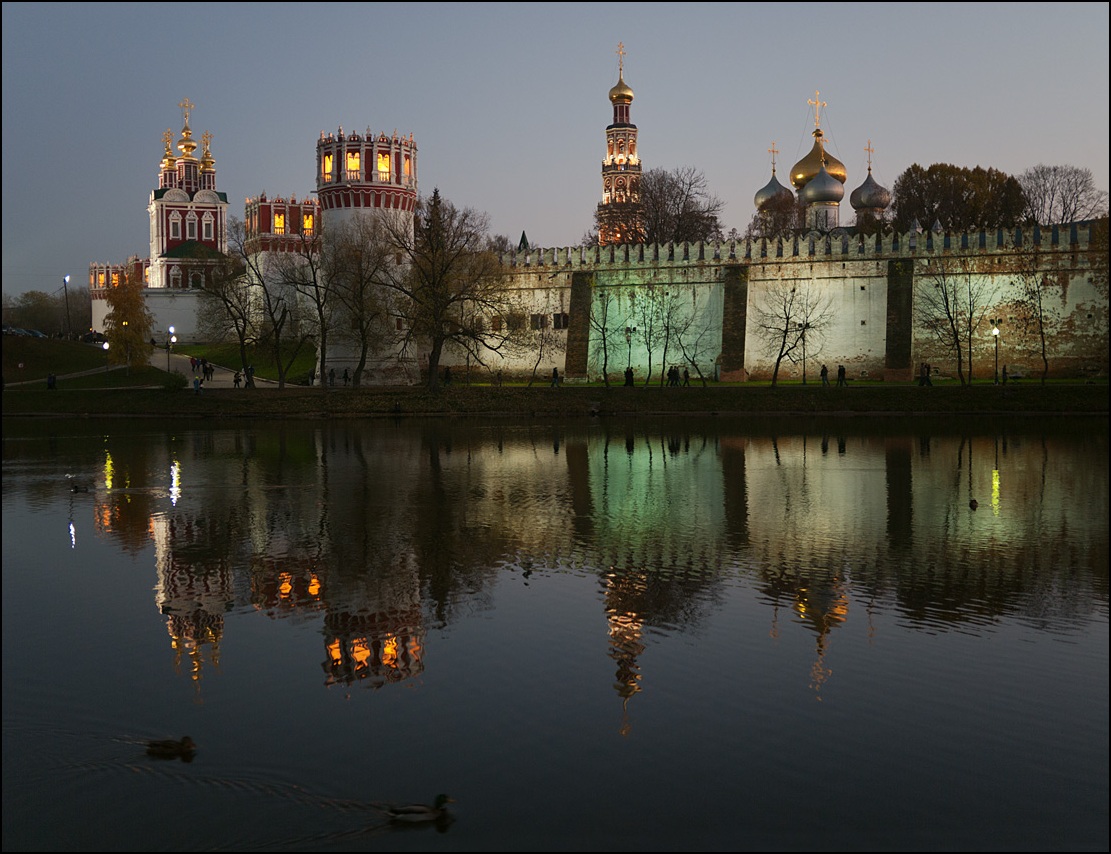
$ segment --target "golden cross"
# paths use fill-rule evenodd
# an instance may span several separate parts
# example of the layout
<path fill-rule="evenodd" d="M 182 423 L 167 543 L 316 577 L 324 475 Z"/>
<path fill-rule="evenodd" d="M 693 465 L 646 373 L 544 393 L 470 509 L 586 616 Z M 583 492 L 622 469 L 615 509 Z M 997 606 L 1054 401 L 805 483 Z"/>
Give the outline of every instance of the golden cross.
<path fill-rule="evenodd" d="M 205 153 L 208 154 L 212 137 L 213 139 L 211 132 L 205 131 L 202 135 L 202 141 Z"/>
<path fill-rule="evenodd" d="M 164 143 L 166 152 L 170 153 L 173 139 L 173 130 L 168 128 L 162 135 L 162 139 Z"/>
<path fill-rule="evenodd" d="M 626 53 L 624 49 L 623 42 L 619 42 L 618 48 L 616 52 L 619 57 L 619 77 L 621 77 L 623 73 L 623 58 Z"/>
<path fill-rule="evenodd" d="M 874 149 L 872 148 L 870 138 L 864 150 L 867 152 L 868 158 L 868 167 L 869 173 L 871 170 L 871 154 L 874 153 Z"/>
<path fill-rule="evenodd" d="M 815 107 L 815 127 L 819 128 L 819 112 L 822 107 L 828 106 L 828 103 L 818 100 L 819 90 L 815 90 L 815 100 L 808 100 L 808 104 Z"/>
<path fill-rule="evenodd" d="M 774 174 L 776 161 L 775 160 L 775 156 L 778 152 L 775 146 L 777 144 L 773 141 L 768 151 L 772 156 L 772 168 Z"/>
<path fill-rule="evenodd" d="M 177 105 L 184 111 L 184 124 L 189 125 L 189 112 L 197 106 L 190 102 L 187 96 L 184 100 Z"/>

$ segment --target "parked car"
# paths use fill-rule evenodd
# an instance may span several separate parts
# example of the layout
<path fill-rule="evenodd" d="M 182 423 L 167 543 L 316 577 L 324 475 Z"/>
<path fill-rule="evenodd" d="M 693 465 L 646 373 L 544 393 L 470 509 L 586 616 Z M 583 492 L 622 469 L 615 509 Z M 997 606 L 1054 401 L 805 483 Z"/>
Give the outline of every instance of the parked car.
<path fill-rule="evenodd" d="M 92 344 L 101 344 L 108 340 L 102 333 L 91 331 L 85 334 L 81 339 L 83 343 Z"/>

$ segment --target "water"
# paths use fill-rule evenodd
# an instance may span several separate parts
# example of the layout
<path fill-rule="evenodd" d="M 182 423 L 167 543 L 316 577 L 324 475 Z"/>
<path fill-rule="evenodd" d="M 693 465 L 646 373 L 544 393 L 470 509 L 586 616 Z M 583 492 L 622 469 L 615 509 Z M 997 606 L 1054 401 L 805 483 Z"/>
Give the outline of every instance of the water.
<path fill-rule="evenodd" d="M 1108 850 L 1108 435 L 1106 419 L 988 422 L 673 420 L 529 425 L 441 421 L 233 424 L 5 419 L 3 476 L 4 850 L 460 850 Z M 432 800 L 441 791 L 455 798 L 449 822 L 412 828 L 391 827 L 375 803 Z M 190 735 L 200 746 L 192 762 L 147 757 L 146 741 Z"/>

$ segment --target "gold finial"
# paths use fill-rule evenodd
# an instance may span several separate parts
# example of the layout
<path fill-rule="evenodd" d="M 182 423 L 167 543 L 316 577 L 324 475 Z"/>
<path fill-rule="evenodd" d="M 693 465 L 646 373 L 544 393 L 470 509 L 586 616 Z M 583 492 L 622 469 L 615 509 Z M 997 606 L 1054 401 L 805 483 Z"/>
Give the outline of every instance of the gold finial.
<path fill-rule="evenodd" d="M 775 174 L 776 164 L 775 156 L 778 152 L 775 141 L 773 141 L 770 148 L 767 150 L 772 156 L 772 167 L 773 175 Z"/>
<path fill-rule="evenodd" d="M 168 128 L 162 135 L 162 139 L 165 147 L 165 152 L 168 156 L 172 153 L 173 131 Z"/>
<path fill-rule="evenodd" d="M 204 153 L 207 157 L 210 153 L 210 144 L 213 137 L 210 131 L 205 131 L 202 135 L 202 141 Z"/>
<path fill-rule="evenodd" d="M 623 58 L 626 54 L 624 47 L 623 42 L 619 42 L 618 48 L 616 52 L 619 57 L 619 78 L 623 76 Z"/>
<path fill-rule="evenodd" d="M 866 146 L 864 150 L 866 151 L 868 156 L 867 160 L 868 164 L 868 172 L 871 173 L 871 156 L 874 151 L 871 145 L 871 140 L 869 139 Z"/>
<path fill-rule="evenodd" d="M 820 119 L 819 114 L 822 107 L 828 106 L 827 103 L 818 99 L 819 91 L 815 90 L 815 100 L 808 100 L 808 104 L 815 107 L 815 130 L 819 129 L 819 125 Z"/>
<path fill-rule="evenodd" d="M 184 123 L 187 127 L 189 123 L 189 115 L 191 110 L 195 109 L 195 104 L 191 103 L 187 97 L 177 105 L 183 110 L 184 118 Z"/>

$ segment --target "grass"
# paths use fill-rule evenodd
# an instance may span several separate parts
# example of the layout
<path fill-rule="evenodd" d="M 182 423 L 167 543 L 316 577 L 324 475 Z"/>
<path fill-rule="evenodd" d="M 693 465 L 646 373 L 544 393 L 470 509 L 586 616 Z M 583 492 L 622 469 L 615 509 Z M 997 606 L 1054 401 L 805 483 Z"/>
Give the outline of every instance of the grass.
<path fill-rule="evenodd" d="M 843 416 L 900 415 L 1108 415 L 1108 381 L 1055 380 L 1044 385 L 1029 379 L 999 387 L 984 381 L 965 388 L 954 381 L 923 390 L 917 384 L 854 380 L 848 389 L 822 388 L 820 383 L 782 383 L 774 389 L 765 383 L 721 383 L 677 389 L 654 386 L 629 388 L 570 382 L 557 390 L 540 381 L 533 386 L 456 383 L 433 394 L 422 387 L 325 388 L 291 384 L 282 390 L 266 386 L 251 390 L 211 389 L 195 396 L 182 378 L 146 364 L 105 372 L 106 353 L 96 346 L 58 340 L 3 336 L 3 362 L 5 383 L 31 381 L 28 385 L 5 386 L 3 415 L 182 417 L 342 418 L 405 415 L 472 416 L 486 415 L 517 418 L 552 418 L 662 414 L 827 415 Z M 238 350 L 232 347 L 233 360 L 224 347 L 191 347 L 179 352 L 206 357 L 218 364 L 238 364 Z M 57 390 L 46 390 L 46 374 L 72 374 L 86 371 L 85 376 L 66 376 Z M 256 373 L 261 377 L 274 376 L 272 364 L 257 352 Z M 308 367 L 295 367 L 307 379 Z"/>
<path fill-rule="evenodd" d="M 175 352 L 182 354 L 206 359 L 212 363 L 233 369 L 243 367 L 239 348 L 237 344 L 193 344 L 175 347 Z M 315 366 L 315 350 L 311 347 L 302 347 L 287 372 L 286 382 L 296 385 L 307 385 L 310 372 Z M 262 378 L 278 380 L 278 367 L 269 349 L 260 347 L 247 347 L 247 363 L 254 366 L 256 375 Z"/>

